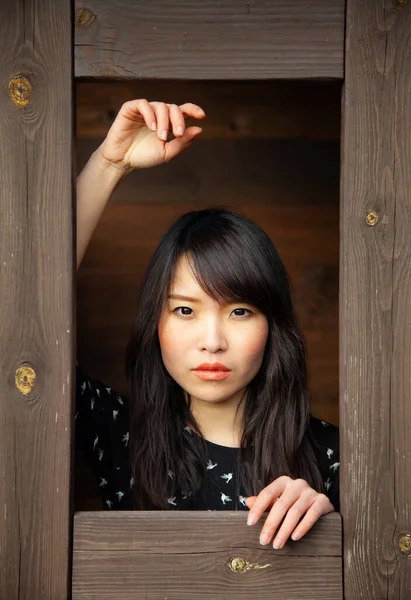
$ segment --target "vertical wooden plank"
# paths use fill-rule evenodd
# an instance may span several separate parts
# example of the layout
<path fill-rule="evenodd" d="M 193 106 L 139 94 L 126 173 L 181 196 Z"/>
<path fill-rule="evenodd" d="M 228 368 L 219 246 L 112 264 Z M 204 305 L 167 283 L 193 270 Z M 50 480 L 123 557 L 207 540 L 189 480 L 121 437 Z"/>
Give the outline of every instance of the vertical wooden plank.
<path fill-rule="evenodd" d="M 0 40 L 0 285 L 1 289 L 0 324 L 0 600 L 55 600 L 67 598 L 70 560 L 70 532 L 71 410 L 72 375 L 74 364 L 73 341 L 72 295 L 74 279 L 73 244 L 73 170 L 72 165 L 73 137 L 72 93 L 73 77 L 72 52 L 72 8 L 70 0 L 3 0 L 0 4 L 1 35 Z"/>
<path fill-rule="evenodd" d="M 407 553 L 411 531 L 411 370 L 411 304 L 409 300 L 411 292 L 411 132 L 411 4 L 389 0 L 347 0 L 346 72 L 343 101 L 343 120 L 341 210 L 341 300 L 340 304 L 341 350 L 341 370 L 340 409 L 342 436 L 341 502 L 344 527 L 345 599 L 350 600 L 366 599 L 405 600 L 411 598 L 411 557 Z"/>

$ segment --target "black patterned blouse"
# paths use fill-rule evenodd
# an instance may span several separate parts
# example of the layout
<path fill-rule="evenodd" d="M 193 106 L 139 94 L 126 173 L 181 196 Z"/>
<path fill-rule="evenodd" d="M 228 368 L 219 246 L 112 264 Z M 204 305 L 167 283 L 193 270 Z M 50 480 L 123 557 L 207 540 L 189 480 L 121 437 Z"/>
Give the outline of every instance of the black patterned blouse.
<path fill-rule="evenodd" d="M 115 510 L 132 510 L 132 496 L 133 478 L 131 474 L 129 459 L 129 404 L 127 398 L 117 394 L 99 380 L 89 378 L 77 364 L 77 401 L 75 422 L 76 428 L 76 449 L 83 451 L 97 479 L 97 485 L 105 508 Z M 206 441 L 208 452 L 207 474 L 194 500 L 181 494 L 168 498 L 170 509 L 185 510 L 248 510 L 245 504 L 245 496 L 236 481 L 238 470 L 237 464 L 239 449 L 222 446 Z M 320 470 L 323 476 L 325 491 L 336 511 L 340 511 L 339 496 L 339 431 L 336 426 L 311 416 L 310 423 L 314 437 L 318 444 L 317 457 Z M 188 433 L 192 435 L 196 434 L 187 428 Z M 174 477 L 171 471 L 167 476 Z"/>

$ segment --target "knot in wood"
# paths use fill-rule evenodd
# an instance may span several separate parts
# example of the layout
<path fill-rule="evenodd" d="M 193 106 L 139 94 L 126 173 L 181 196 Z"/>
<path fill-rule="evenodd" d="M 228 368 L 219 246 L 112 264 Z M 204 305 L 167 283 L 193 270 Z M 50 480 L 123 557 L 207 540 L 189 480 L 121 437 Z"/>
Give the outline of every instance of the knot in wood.
<path fill-rule="evenodd" d="M 91 22 L 95 19 L 95 15 L 94 14 L 90 9 L 86 8 L 80 8 L 76 10 L 75 15 L 75 25 L 81 27 L 86 27 L 91 24 Z"/>
<path fill-rule="evenodd" d="M 399 546 L 401 551 L 405 554 L 411 555 L 411 535 L 409 534 L 405 534 L 400 537 L 399 542 Z"/>
<path fill-rule="evenodd" d="M 367 225 L 371 227 L 375 226 L 379 219 L 378 215 L 375 211 L 371 211 L 367 214 L 366 219 L 366 221 Z"/>
<path fill-rule="evenodd" d="M 29 81 L 26 77 L 22 76 L 17 76 L 10 81 L 9 86 L 9 93 L 12 100 L 17 106 L 26 106 L 30 101 L 32 91 L 32 87 Z"/>
<path fill-rule="evenodd" d="M 36 378 L 36 374 L 34 370 L 29 366 L 25 365 L 17 369 L 15 376 L 15 382 L 16 386 L 20 392 L 26 395 L 31 392 L 35 384 Z"/>
<path fill-rule="evenodd" d="M 247 560 L 241 557 L 233 557 L 229 563 L 229 566 L 232 571 L 238 573 L 242 573 L 246 572 L 249 568 L 249 564 Z"/>

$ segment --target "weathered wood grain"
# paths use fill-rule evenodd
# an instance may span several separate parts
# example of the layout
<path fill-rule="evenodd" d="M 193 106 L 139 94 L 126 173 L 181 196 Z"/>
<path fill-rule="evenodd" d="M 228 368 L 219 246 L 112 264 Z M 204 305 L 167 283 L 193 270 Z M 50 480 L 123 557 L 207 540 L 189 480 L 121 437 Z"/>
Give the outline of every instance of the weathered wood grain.
<path fill-rule="evenodd" d="M 341 319 L 340 406 L 342 441 L 341 478 L 341 510 L 344 522 L 345 599 L 350 600 L 406 600 L 411 598 L 411 557 L 400 551 L 399 542 L 401 535 L 411 532 L 411 369 L 411 302 L 411 236 L 411 131 L 411 5 L 380 0 L 347 1 L 346 73 L 343 106 L 343 154 L 341 192 Z M 375 211 L 378 221 L 373 225 L 371 211 Z"/>
<path fill-rule="evenodd" d="M 103 0 L 76 1 L 77 14 L 75 36 L 75 77 L 182 79 L 318 79 L 343 77 L 344 19 L 345 4 L 343 0 L 292 0 L 260 2 L 256 0 L 223 2 L 219 0 L 180 0 L 171 2 L 163 0 L 148 0 L 107 2 Z"/>
<path fill-rule="evenodd" d="M 7 0 L 0 3 L 0 20 L 2 27 L 0 42 L 0 165 L 0 276 L 1 298 L 0 335 L 0 600 L 66 600 L 68 592 L 70 556 L 70 501 L 72 374 L 74 370 L 73 337 L 73 200 L 72 35 L 72 9 L 69 0 L 26 0 L 22 2 Z M 18 368 L 24 368 L 22 379 L 16 384 L 15 375 Z"/>
<path fill-rule="evenodd" d="M 73 600 L 95 599 L 137 600 L 141 598 L 179 600 L 191 599 L 244 600 L 253 597 L 274 600 L 286 597 L 290 600 L 342 599 L 341 538 L 341 518 L 337 512 L 324 516 L 303 539 L 297 542 L 289 541 L 282 550 L 276 551 L 271 546 L 263 547 L 258 542 L 260 524 L 252 528 L 246 526 L 244 514 L 228 512 L 197 512 L 165 513 L 157 512 L 76 513 L 74 523 L 73 585 Z M 234 557 L 244 558 L 252 567 L 244 573 L 233 572 L 228 565 Z"/>

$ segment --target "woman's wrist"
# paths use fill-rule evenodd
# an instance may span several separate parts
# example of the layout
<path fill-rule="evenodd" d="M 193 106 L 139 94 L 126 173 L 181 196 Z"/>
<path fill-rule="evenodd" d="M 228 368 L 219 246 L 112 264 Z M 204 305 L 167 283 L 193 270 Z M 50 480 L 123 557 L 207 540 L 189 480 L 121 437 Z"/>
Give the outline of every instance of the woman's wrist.
<path fill-rule="evenodd" d="M 101 185 L 108 186 L 113 190 L 117 185 L 131 170 L 128 170 L 105 159 L 102 153 L 101 146 L 95 150 L 90 157 L 86 167 L 88 167 L 98 179 Z"/>

